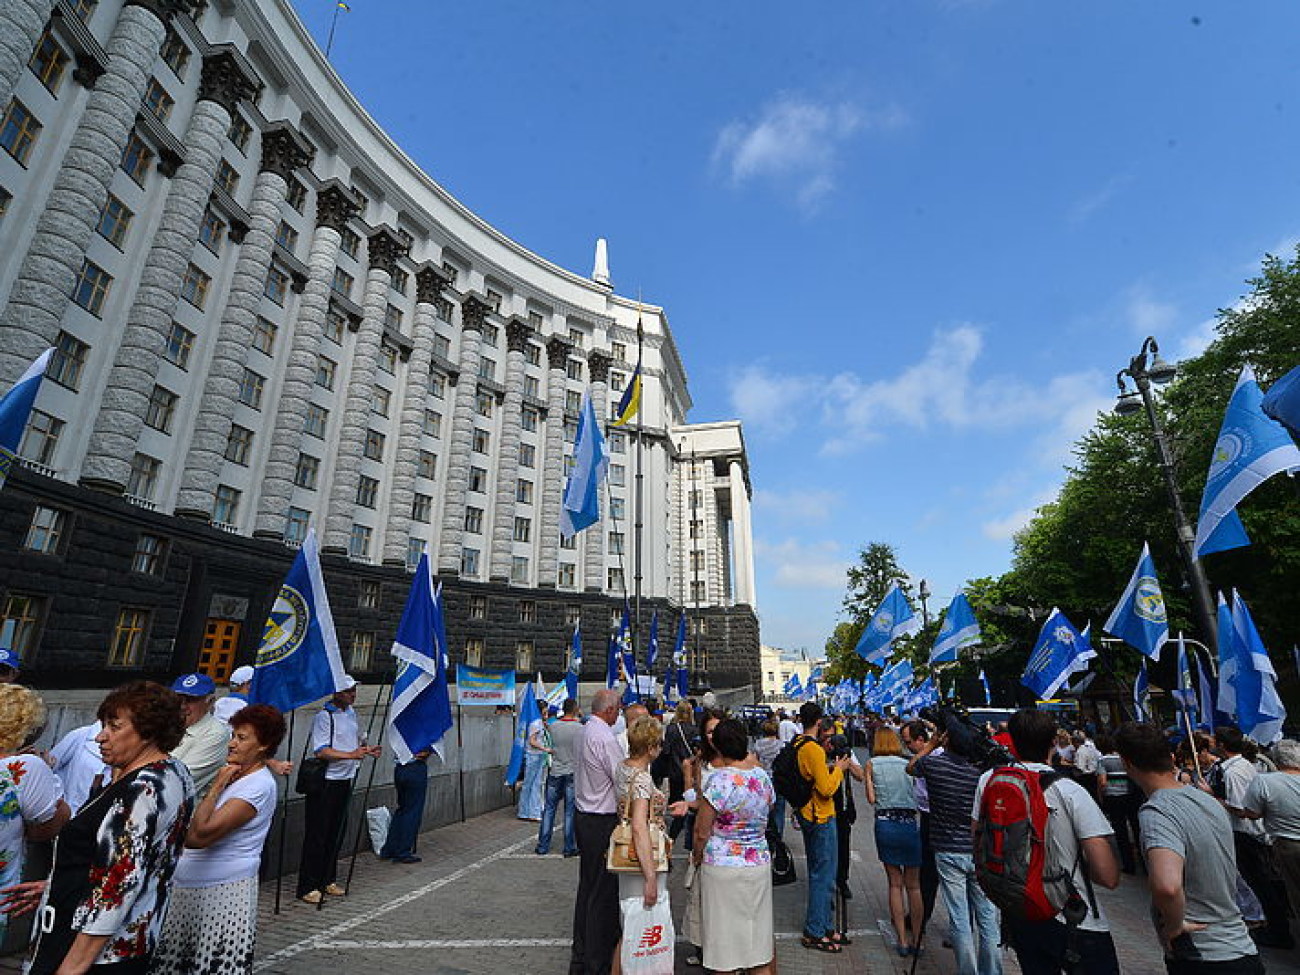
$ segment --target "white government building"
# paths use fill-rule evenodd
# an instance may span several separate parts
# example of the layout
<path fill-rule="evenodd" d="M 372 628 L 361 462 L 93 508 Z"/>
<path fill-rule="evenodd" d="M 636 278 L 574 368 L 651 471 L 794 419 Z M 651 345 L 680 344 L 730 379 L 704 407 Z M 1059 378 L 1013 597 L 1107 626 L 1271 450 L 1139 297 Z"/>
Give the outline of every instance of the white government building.
<path fill-rule="evenodd" d="M 345 659 L 360 674 L 383 672 L 413 564 L 426 548 L 445 586 L 454 659 L 559 677 L 574 623 L 587 634 L 584 679 L 600 679 L 609 624 L 640 579 L 643 633 L 655 608 L 667 651 L 681 611 L 689 615 L 691 665 L 699 685 L 759 683 L 748 461 L 739 422 L 688 424 L 688 379 L 664 311 L 615 294 L 602 241 L 590 278 L 560 268 L 508 238 L 459 203 L 389 139 L 335 74 L 286 0 L 191 2 L 180 0 L 0 0 L 0 390 L 48 346 L 57 349 L 0 505 L 0 607 L 33 682 L 110 683 L 127 671 L 163 675 L 201 666 L 218 677 L 253 657 L 271 599 L 309 525 L 317 528 Z M 608 417 L 638 363 L 638 323 L 643 329 L 643 552 L 634 551 L 635 434 L 611 428 L 612 461 L 603 522 L 565 544 L 558 533 L 560 494 L 584 390 Z"/>

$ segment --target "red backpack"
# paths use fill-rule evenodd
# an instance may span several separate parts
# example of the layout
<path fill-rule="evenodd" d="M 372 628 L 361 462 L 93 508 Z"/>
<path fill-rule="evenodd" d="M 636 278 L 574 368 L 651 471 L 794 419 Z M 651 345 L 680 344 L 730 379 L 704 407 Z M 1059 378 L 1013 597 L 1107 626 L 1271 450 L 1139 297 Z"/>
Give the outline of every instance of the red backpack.
<path fill-rule="evenodd" d="M 1071 880 L 1072 864 L 1060 864 L 1048 840 L 1049 810 L 1043 792 L 1059 777 L 1055 772 L 1034 772 L 1022 766 L 1007 766 L 994 769 L 983 790 L 975 831 L 974 858 L 977 881 L 992 902 L 1013 919 L 1030 922 L 1050 920 L 1065 910 L 1065 919 L 1072 929 L 1086 916 L 1087 908 Z"/>

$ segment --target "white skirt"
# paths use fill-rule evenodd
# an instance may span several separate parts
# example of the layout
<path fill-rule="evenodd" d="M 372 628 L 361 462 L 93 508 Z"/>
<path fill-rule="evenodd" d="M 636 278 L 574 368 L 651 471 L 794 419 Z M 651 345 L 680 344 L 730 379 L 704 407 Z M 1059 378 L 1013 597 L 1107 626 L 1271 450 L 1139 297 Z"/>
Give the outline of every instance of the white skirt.
<path fill-rule="evenodd" d="M 210 887 L 188 888 L 174 887 L 159 943 L 149 970 L 151 975 L 189 975 L 193 973 L 220 973 L 224 975 L 248 975 L 252 972 L 258 904 L 258 882 L 256 876 Z"/>
<path fill-rule="evenodd" d="M 715 971 L 730 971 L 759 967 L 770 963 L 774 956 L 774 938 L 771 871 L 770 864 L 742 867 L 726 867 L 703 864 L 697 883 L 702 884 L 702 943 L 704 968 Z"/>

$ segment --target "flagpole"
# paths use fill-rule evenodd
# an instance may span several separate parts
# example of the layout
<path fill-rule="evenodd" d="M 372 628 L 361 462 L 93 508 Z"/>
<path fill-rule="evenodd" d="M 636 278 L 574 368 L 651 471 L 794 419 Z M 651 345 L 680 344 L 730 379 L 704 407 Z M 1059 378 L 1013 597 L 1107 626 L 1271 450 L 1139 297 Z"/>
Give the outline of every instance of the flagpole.
<path fill-rule="evenodd" d="M 458 779 L 458 785 L 460 812 L 460 820 L 463 824 L 466 820 L 465 786 L 464 777 L 463 729 L 463 710 L 459 700 L 459 687 L 458 689 L 458 699 L 456 707 L 457 715 L 456 721 L 457 733 Z"/>
<path fill-rule="evenodd" d="M 636 416 L 636 465 L 634 499 L 634 541 L 635 545 L 634 562 L 634 584 L 635 600 L 632 647 L 634 662 L 640 650 L 640 636 L 642 588 L 643 492 L 643 420 L 646 388 L 643 375 L 638 374 L 634 380 L 640 384 Z M 637 334 L 638 360 L 638 371 L 643 367 L 644 330 L 640 307 L 638 307 Z M 641 698 L 638 681 L 636 688 L 638 702 Z"/>
<path fill-rule="evenodd" d="M 281 912 L 282 885 L 284 872 L 284 863 L 287 827 L 287 813 L 290 789 L 293 785 L 293 778 L 288 778 L 285 783 L 281 812 L 280 832 L 277 845 L 276 884 L 275 893 L 274 914 L 278 916 Z M 290 709 L 289 714 L 287 739 L 291 758 L 293 754 L 293 740 L 296 709 Z"/>
<path fill-rule="evenodd" d="M 633 687 L 638 703 L 641 699 L 637 677 L 636 653 L 637 649 L 637 639 L 634 621 L 629 620 L 629 626 L 632 632 L 632 667 Z M 625 553 L 626 545 L 622 545 L 618 554 L 620 575 L 623 580 L 623 593 L 625 601 L 625 609 L 627 606 L 628 594 L 626 584 L 626 570 Z M 618 520 L 612 515 L 612 487 L 606 479 L 606 486 L 607 500 L 606 509 L 610 514 L 610 518 L 614 533 L 618 534 Z M 615 651 L 620 655 L 618 662 L 622 663 L 622 651 L 621 647 Z M 634 537 L 634 541 L 637 545 L 639 558 L 639 538 Z M 639 608 L 639 590 L 637 596 L 637 603 Z"/>
<path fill-rule="evenodd" d="M 328 59 L 335 34 L 335 30 L 340 11 L 344 4 L 336 2 L 334 8 L 326 45 L 324 52 L 324 56 Z"/>
<path fill-rule="evenodd" d="M 368 821 L 366 817 L 368 799 L 372 789 L 377 768 L 381 756 L 376 756 L 372 762 L 361 802 L 361 821 L 355 835 L 349 868 L 344 887 L 349 891 L 354 874 L 363 830 L 368 831 Z M 380 738 L 382 743 L 387 728 L 395 687 L 395 679 L 386 679 L 388 692 L 383 711 L 384 717 L 381 723 Z M 372 709 L 367 728 L 367 744 L 370 744 L 374 721 L 378 709 L 377 704 Z M 375 855 L 379 855 L 382 850 L 375 850 Z M 381 686 L 381 696 L 383 691 Z"/>

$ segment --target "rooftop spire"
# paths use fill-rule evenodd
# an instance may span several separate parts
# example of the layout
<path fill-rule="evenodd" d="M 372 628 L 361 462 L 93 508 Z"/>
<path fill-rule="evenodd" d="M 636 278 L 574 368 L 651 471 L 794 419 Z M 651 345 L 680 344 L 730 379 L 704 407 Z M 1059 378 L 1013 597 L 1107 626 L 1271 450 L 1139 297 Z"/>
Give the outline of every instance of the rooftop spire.
<path fill-rule="evenodd" d="M 607 243 L 603 237 L 596 240 L 594 265 L 591 277 L 598 284 L 608 288 L 613 288 L 609 270 Z"/>

